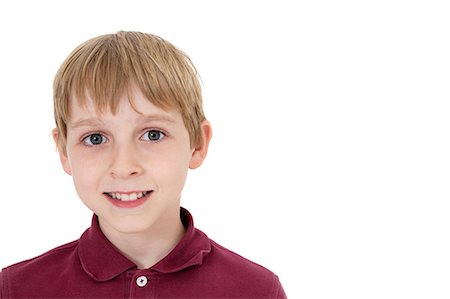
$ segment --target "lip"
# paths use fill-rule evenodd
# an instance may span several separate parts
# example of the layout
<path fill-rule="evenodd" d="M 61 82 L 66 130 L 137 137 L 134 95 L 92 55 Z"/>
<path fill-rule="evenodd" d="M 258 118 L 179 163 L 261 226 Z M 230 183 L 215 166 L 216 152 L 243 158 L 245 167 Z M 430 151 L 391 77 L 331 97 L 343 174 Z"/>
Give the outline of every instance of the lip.
<path fill-rule="evenodd" d="M 146 195 L 142 197 L 135 200 L 129 200 L 125 201 L 117 199 L 115 199 L 108 195 L 108 193 L 103 193 L 103 194 L 108 201 L 115 206 L 119 208 L 125 208 L 125 209 L 138 207 L 145 203 L 149 199 L 153 192 L 153 190 L 150 190 Z M 137 192 L 118 192 L 116 193 L 126 194 L 139 193 L 139 191 Z"/>

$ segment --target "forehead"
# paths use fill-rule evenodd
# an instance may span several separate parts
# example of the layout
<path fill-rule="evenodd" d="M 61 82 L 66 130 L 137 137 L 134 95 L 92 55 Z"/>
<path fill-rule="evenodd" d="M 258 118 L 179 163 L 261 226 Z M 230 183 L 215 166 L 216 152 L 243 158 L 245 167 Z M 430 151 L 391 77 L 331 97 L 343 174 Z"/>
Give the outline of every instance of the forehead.
<path fill-rule="evenodd" d="M 144 95 L 138 88 L 133 88 L 116 99 L 109 101 L 100 101 L 93 99 L 87 92 L 84 98 L 71 97 L 69 104 L 69 123 L 72 124 L 82 119 L 91 118 L 100 118 L 120 116 L 126 115 L 131 116 L 139 116 L 142 118 L 149 115 L 158 118 L 175 121 L 182 118 L 180 112 L 173 108 L 165 108 L 159 107 L 147 98 Z"/>

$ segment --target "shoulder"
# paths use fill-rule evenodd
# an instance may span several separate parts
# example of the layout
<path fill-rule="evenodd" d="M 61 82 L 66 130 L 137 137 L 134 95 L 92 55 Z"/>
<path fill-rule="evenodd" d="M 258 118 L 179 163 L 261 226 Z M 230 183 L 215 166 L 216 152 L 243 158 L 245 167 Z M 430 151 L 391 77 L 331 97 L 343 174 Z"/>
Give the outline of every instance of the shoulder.
<path fill-rule="evenodd" d="M 73 257 L 73 256 L 76 251 L 79 241 L 77 240 L 57 247 L 48 251 L 45 253 L 36 257 L 13 264 L 3 269 L 3 272 L 14 273 L 27 272 L 34 271 L 38 269 L 42 270 L 45 269 L 54 267 L 58 265 L 57 261 L 64 261 Z"/>
<path fill-rule="evenodd" d="M 250 272 L 255 275 L 271 277 L 274 274 L 268 269 L 259 264 L 252 261 L 225 247 L 211 240 L 211 256 L 219 262 L 226 268 L 247 272 Z"/>
<path fill-rule="evenodd" d="M 285 298 L 283 289 L 277 275 L 270 270 L 261 265 L 250 260 L 228 249 L 212 240 L 210 240 L 211 244 L 211 251 L 208 258 L 205 261 L 204 267 L 214 267 L 213 272 L 222 280 L 226 281 L 228 286 L 233 285 L 242 290 L 248 291 L 251 296 L 261 293 L 262 297 L 269 298 Z"/>
<path fill-rule="evenodd" d="M 69 267 L 75 264 L 78 257 L 77 251 L 78 241 L 74 241 L 55 248 L 41 255 L 9 266 L 3 269 L 0 273 L 0 290 L 1 298 L 7 298 L 12 295 L 12 292 L 23 289 L 26 284 L 26 289 L 32 292 L 40 289 L 44 286 L 48 286 L 50 281 L 57 283 L 60 278 L 62 273 Z"/>

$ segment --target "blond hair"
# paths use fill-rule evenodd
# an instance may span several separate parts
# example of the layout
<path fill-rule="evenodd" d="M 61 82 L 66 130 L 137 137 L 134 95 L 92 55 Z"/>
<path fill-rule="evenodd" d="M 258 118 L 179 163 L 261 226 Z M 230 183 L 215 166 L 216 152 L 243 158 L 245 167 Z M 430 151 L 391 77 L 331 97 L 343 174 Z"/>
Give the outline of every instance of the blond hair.
<path fill-rule="evenodd" d="M 202 106 L 202 94 L 197 72 L 189 57 L 170 43 L 157 36 L 140 32 L 130 32 L 120 31 L 114 34 L 109 34 L 96 37 L 85 42 L 79 46 L 68 56 L 59 69 L 55 77 L 53 89 L 54 113 L 60 148 L 65 148 L 67 133 L 67 124 L 70 118 L 69 103 L 75 96 L 81 106 L 86 104 L 86 94 L 92 98 L 98 111 L 102 112 L 108 108 L 115 113 L 122 95 L 127 91 L 130 103 L 134 108 L 130 94 L 131 86 L 137 86 L 147 99 L 156 106 L 162 109 L 177 109 L 181 114 L 186 128 L 190 136 L 191 148 L 202 142 L 200 126 L 205 117 Z"/>

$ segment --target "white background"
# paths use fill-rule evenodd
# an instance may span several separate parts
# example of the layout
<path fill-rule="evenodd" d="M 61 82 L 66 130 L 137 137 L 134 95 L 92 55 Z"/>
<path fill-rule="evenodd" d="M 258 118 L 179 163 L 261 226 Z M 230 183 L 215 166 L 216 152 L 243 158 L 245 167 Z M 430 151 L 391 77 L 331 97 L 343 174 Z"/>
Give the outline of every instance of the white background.
<path fill-rule="evenodd" d="M 207 161 L 200 169 L 191 172 L 181 203 L 191 211 L 198 227 L 219 243 L 270 269 L 279 275 L 289 298 L 450 298 L 449 188 L 450 172 L 449 109 L 450 81 L 450 10 L 444 1 L 161 1 L 2 1 L 0 5 L 0 148 L 1 226 L 0 267 L 38 255 L 54 247 L 78 238 L 90 224 L 91 212 L 78 200 L 70 178 L 61 169 L 50 134 L 53 125 L 52 104 L 52 79 L 59 65 L 74 47 L 91 37 L 120 30 L 138 30 L 160 35 L 188 53 L 202 76 L 204 87 L 205 111 L 213 125 L 214 135 Z"/>

